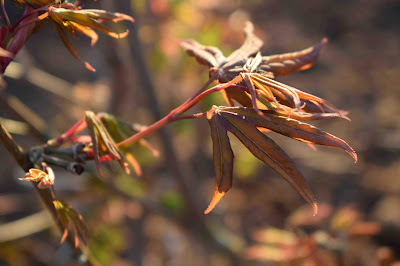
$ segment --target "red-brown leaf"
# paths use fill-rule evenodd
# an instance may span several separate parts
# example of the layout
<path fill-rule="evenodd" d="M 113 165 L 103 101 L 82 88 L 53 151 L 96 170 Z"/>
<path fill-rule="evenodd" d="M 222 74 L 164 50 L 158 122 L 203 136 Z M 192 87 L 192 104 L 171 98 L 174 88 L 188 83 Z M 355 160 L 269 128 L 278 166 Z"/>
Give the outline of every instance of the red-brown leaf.
<path fill-rule="evenodd" d="M 180 45 L 188 55 L 195 57 L 197 62 L 200 64 L 205 65 L 212 67 L 217 66 L 218 63 L 215 57 L 211 52 L 206 50 L 206 47 L 193 40 L 184 40 L 180 42 Z"/>
<path fill-rule="evenodd" d="M 252 123 L 258 127 L 263 127 L 273 131 L 300 141 L 316 144 L 342 148 L 354 158 L 355 162 L 357 162 L 357 156 L 354 150 L 344 141 L 320 129 L 309 124 L 292 119 L 271 114 L 266 114 L 269 120 L 267 120 L 257 114 L 255 110 L 248 108 L 238 107 L 240 108 L 227 108 L 221 113 L 224 117 L 225 112 L 234 112 L 240 116 L 244 116 L 246 120 Z"/>
<path fill-rule="evenodd" d="M 218 202 L 231 187 L 232 184 L 233 161 L 234 157 L 233 152 L 230 144 L 226 129 L 224 126 L 224 122 L 222 117 L 215 113 L 215 107 L 208 112 L 207 117 L 210 127 L 211 131 L 211 135 L 213 143 L 213 159 L 215 174 L 215 190 L 213 198 L 209 206 L 205 212 L 205 214 L 209 213 L 215 206 Z"/>
<path fill-rule="evenodd" d="M 122 155 L 119 151 L 114 140 L 113 139 L 98 117 L 91 111 L 86 111 L 86 122 L 88 130 L 92 139 L 94 155 L 96 166 L 100 175 L 100 152 L 110 155 L 114 160 L 118 161 L 121 167 L 126 173 L 130 172 L 125 163 Z"/>
<path fill-rule="evenodd" d="M 246 25 L 244 30 L 246 38 L 245 41 L 241 47 L 233 52 L 233 53 L 226 58 L 226 63 L 221 67 L 227 69 L 238 64 L 242 67 L 249 57 L 258 53 L 263 45 L 263 41 L 261 39 L 254 35 L 254 27 L 252 23 L 250 22 L 246 22 Z"/>
<path fill-rule="evenodd" d="M 269 71 L 277 75 L 287 75 L 293 72 L 302 70 L 306 70 L 314 65 L 319 55 L 320 51 L 327 42 L 325 37 L 321 42 L 313 46 L 298 52 L 282 54 L 278 55 L 264 56 L 262 64 L 260 66 L 261 69 L 265 71 Z"/>
<path fill-rule="evenodd" d="M 64 45 L 73 56 L 77 59 L 83 64 L 85 65 L 85 67 L 91 71 L 95 72 L 96 71 L 88 62 L 84 61 L 80 54 L 77 51 L 73 46 L 68 39 L 68 38 L 60 25 L 56 23 L 54 23 L 58 33 Z"/>
<path fill-rule="evenodd" d="M 317 212 L 317 204 L 314 196 L 300 172 L 296 168 L 294 164 L 285 152 L 274 142 L 263 134 L 251 123 L 247 121 L 241 116 L 233 113 L 220 111 L 220 115 L 226 119 L 226 127 L 231 132 L 245 145 L 254 156 L 268 165 L 283 177 L 288 182 L 289 182 L 304 199 L 313 206 L 315 215 Z"/>

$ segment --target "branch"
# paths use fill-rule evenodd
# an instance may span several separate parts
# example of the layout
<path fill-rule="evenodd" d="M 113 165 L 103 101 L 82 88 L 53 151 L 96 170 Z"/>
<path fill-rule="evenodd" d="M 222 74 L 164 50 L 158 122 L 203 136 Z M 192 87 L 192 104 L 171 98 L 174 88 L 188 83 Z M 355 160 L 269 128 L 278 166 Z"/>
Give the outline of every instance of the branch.
<path fill-rule="evenodd" d="M 0 122 L 0 140 L 8 151 L 14 158 L 17 162 L 24 170 L 26 172 L 31 168 L 31 164 L 30 164 L 28 159 L 24 154 L 23 149 L 14 141 L 12 137 Z"/>
<path fill-rule="evenodd" d="M 8 151 L 14 158 L 22 169 L 27 173 L 30 169 L 35 167 L 30 161 L 27 155 L 21 147 L 14 141 L 12 137 L 0 122 L 0 142 L 5 146 Z M 52 215 L 62 233 L 64 231 L 64 227 L 60 220 L 61 219 L 57 219 L 58 213 L 53 204 L 54 199 L 54 195 L 50 189 L 39 189 L 36 184 L 37 183 L 31 182 L 39 194 L 40 197 L 48 210 Z M 81 246 L 75 247 L 75 240 L 72 234 L 68 234 L 67 241 L 76 256 L 82 258 L 82 256 L 86 256 Z M 86 265 L 94 265 L 89 259 L 86 263 Z"/>

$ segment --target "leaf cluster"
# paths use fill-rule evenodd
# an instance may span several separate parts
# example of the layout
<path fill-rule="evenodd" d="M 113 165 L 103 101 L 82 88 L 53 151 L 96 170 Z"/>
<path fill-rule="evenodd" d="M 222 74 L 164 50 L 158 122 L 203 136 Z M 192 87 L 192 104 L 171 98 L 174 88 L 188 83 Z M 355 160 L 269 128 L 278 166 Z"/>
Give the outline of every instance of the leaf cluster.
<path fill-rule="evenodd" d="M 262 133 L 272 131 L 306 143 L 339 147 L 345 150 L 357 161 L 357 156 L 354 150 L 344 141 L 336 137 L 302 121 L 325 119 L 338 117 L 348 119 L 346 111 L 340 110 L 328 102 L 318 97 L 275 80 L 276 76 L 289 74 L 296 71 L 300 71 L 308 69 L 314 65 L 323 46 L 327 43 L 326 39 L 311 47 L 297 52 L 266 56 L 262 56 L 260 50 L 263 44 L 262 40 L 253 34 L 253 25 L 248 22 L 244 30 L 246 38 L 243 45 L 226 58 L 218 48 L 210 46 L 204 46 L 192 40 L 184 40 L 180 44 L 188 54 L 194 57 L 200 64 L 208 66 L 210 77 L 215 78 L 219 83 L 228 82 L 228 86 L 221 91 L 223 97 L 230 107 L 214 107 L 207 113 L 213 144 L 213 155 L 215 174 L 215 186 L 213 198 L 205 213 L 210 212 L 224 195 L 232 187 L 233 161 L 234 157 L 227 132 L 234 134 L 252 154 L 273 169 L 292 185 L 299 194 L 309 203 L 313 206 L 315 215 L 317 212 L 317 203 L 307 183 L 290 158 L 276 143 Z"/>

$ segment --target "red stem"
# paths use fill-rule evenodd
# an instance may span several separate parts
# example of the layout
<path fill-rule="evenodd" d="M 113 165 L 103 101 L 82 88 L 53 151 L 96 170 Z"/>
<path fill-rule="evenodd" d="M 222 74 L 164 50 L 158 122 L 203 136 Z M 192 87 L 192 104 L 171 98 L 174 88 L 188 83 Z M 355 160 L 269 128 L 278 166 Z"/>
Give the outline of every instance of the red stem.
<path fill-rule="evenodd" d="M 187 103 L 193 100 L 194 99 L 204 91 L 209 84 L 211 84 L 212 81 L 217 77 L 218 73 L 215 73 L 214 75 L 210 77 L 208 81 L 203 85 L 197 93 L 196 93 L 190 98 L 182 104 L 182 105 Z"/>
<path fill-rule="evenodd" d="M 141 139 L 148 136 L 162 128 L 168 124 L 177 120 L 182 119 L 203 117 L 205 114 L 199 114 L 184 116 L 178 115 L 187 111 L 205 97 L 213 93 L 227 88 L 241 81 L 242 79 L 239 75 L 228 83 L 220 84 L 203 92 L 204 88 L 215 78 L 214 75 L 207 82 L 199 91 L 188 100 L 180 106 L 172 111 L 166 116 L 160 120 L 151 125 L 144 130 L 124 140 L 117 144 L 118 147 L 125 147 L 131 145 L 135 143 Z M 235 88 L 245 90 L 245 87 L 239 86 L 234 86 Z"/>

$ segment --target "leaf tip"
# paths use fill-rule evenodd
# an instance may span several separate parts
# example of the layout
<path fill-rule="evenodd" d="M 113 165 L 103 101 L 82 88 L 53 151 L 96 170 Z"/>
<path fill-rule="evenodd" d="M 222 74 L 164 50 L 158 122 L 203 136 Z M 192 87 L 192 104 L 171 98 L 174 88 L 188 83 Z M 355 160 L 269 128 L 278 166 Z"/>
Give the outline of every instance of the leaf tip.
<path fill-rule="evenodd" d="M 358 159 L 357 153 L 355 151 L 349 144 L 347 148 L 346 147 L 346 152 L 354 159 L 354 163 L 357 163 Z"/>
<path fill-rule="evenodd" d="M 93 72 L 96 72 L 96 69 L 92 67 L 89 63 L 85 62 L 84 63 L 85 67 L 89 70 Z"/>
<path fill-rule="evenodd" d="M 318 205 L 315 199 L 312 205 L 313 209 L 313 216 L 316 216 L 318 213 Z"/>
<path fill-rule="evenodd" d="M 214 194 L 212 199 L 208 207 L 204 212 L 204 214 L 207 214 L 211 212 L 221 199 L 222 199 L 226 192 L 220 192 L 218 191 L 218 187 L 215 187 Z"/>
<path fill-rule="evenodd" d="M 358 157 L 355 151 L 354 151 L 350 154 L 354 159 L 354 163 L 357 163 L 358 159 Z"/>

